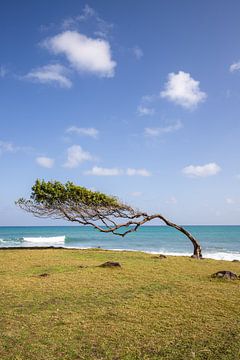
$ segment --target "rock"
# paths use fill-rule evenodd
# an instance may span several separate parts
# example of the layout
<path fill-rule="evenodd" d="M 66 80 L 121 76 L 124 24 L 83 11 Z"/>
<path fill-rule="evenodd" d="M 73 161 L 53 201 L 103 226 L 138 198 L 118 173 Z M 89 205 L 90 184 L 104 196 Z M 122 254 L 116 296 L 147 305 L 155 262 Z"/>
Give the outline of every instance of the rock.
<path fill-rule="evenodd" d="M 46 277 L 50 275 L 49 273 L 43 273 L 38 275 L 40 277 Z"/>
<path fill-rule="evenodd" d="M 225 271 L 220 271 L 211 275 L 213 276 L 211 277 L 215 278 L 219 278 L 233 280 L 239 279 L 238 278 L 237 274 L 234 273 L 230 271 L 227 271 L 223 270 Z"/>
<path fill-rule="evenodd" d="M 231 261 L 233 262 L 240 262 L 239 260 L 235 259 L 233 260 Z"/>
<path fill-rule="evenodd" d="M 161 259 L 159 260 L 164 259 L 168 257 L 162 254 L 160 254 L 156 256 L 153 256 L 154 259 Z"/>
<path fill-rule="evenodd" d="M 111 267 L 109 268 L 117 267 L 121 267 L 121 264 L 118 262 L 114 262 L 108 261 L 104 263 L 98 266 L 101 267 Z"/>

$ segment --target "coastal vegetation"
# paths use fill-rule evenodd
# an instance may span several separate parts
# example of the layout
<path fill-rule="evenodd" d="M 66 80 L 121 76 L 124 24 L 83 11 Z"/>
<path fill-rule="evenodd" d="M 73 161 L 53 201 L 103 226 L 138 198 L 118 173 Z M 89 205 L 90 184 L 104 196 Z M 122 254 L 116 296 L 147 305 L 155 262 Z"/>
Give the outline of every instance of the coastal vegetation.
<path fill-rule="evenodd" d="M 85 250 L 63 249 L 33 250 L 20 249 L 16 250 L 9 250 L 0 249 L 0 285 L 1 289 L 0 306 L 0 360 L 160 360 L 235 360 L 240 358 L 240 304 L 239 300 L 240 280 L 229 280 L 212 278 L 211 274 L 227 269 L 240 275 L 240 263 L 205 259 L 200 261 L 185 257 L 164 257 L 136 252 L 117 252 L 98 249 Z M 107 262 L 119 262 L 121 267 L 104 267 L 98 266 Z"/>
<path fill-rule="evenodd" d="M 89 190 L 83 187 L 75 185 L 71 182 L 63 183 L 56 181 L 51 181 L 37 180 L 32 188 L 31 198 L 27 200 L 22 198 L 15 203 L 22 209 L 38 217 L 49 217 L 57 219 L 62 219 L 82 225 L 92 226 L 102 232 L 107 233 L 112 233 L 123 237 L 129 233 L 136 231 L 141 226 L 155 219 L 161 220 L 164 224 L 173 228 L 184 234 L 191 242 L 193 246 L 193 256 L 198 259 L 202 257 L 202 251 L 199 241 L 188 231 L 184 228 L 170 221 L 161 214 L 157 214 L 149 215 L 148 213 L 137 210 L 132 207 L 121 202 L 115 197 L 98 192 Z"/>

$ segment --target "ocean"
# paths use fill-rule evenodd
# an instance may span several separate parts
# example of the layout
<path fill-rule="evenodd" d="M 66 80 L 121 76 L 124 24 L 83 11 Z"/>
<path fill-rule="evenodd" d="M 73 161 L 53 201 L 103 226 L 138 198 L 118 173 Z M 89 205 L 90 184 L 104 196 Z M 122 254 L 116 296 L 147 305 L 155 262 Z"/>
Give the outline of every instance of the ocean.
<path fill-rule="evenodd" d="M 42 226 L 40 227 L 0 227 L 0 247 L 18 247 L 41 246 L 62 246 L 68 248 L 95 248 L 100 247 L 104 249 L 140 251 L 152 253 L 159 253 L 171 255 L 183 255 L 190 256 L 193 252 L 191 242 L 183 235 L 174 229 L 164 226 L 144 226 L 134 233 L 128 234 L 124 238 L 111 234 L 102 233 L 90 227 L 74 226 Z M 186 226 L 186 229 L 192 233 L 200 242 L 203 250 L 203 256 L 209 258 L 227 260 L 240 259 L 240 226 Z"/>

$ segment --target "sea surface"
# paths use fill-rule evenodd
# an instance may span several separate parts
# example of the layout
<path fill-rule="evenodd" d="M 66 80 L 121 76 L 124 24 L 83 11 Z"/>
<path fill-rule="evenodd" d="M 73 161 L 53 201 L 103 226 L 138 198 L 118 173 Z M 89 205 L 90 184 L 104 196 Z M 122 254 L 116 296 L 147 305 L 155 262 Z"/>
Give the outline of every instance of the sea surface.
<path fill-rule="evenodd" d="M 100 247 L 104 249 L 125 250 L 140 251 L 152 253 L 159 253 L 173 255 L 191 255 L 193 250 L 191 242 L 186 237 L 176 230 L 165 226 L 145 226 L 141 228 L 136 232 L 127 235 L 123 238 L 115 235 L 102 233 L 90 227 L 74 226 L 51 226 L 45 227 L 0 227 L 0 247 L 18 247 L 41 246 L 62 246 L 68 248 L 95 248 Z M 240 226 L 186 226 L 186 229 L 192 233 L 200 242 L 203 250 L 203 256 L 208 258 L 230 260 L 236 259 L 240 261 Z"/>

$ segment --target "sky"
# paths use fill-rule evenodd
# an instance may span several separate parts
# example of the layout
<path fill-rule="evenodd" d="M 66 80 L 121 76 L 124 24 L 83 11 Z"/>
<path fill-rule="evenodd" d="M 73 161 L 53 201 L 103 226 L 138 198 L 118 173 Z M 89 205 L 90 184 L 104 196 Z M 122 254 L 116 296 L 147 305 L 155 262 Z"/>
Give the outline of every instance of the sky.
<path fill-rule="evenodd" d="M 240 127 L 240 2 L 236 0 L 230 2 L 221 0 L 204 1 L 178 0 L 78 1 L 51 0 L 33 1 L 28 0 L 18 1 L 9 0 L 1 3 L 0 16 L 0 196 L 0 226 L 37 225 L 58 225 L 66 223 L 53 220 L 37 219 L 15 207 L 14 201 L 21 197 L 29 198 L 31 187 L 37 178 L 48 180 L 70 181 L 93 190 L 117 196 L 121 200 L 150 213 L 160 212 L 172 220 L 181 224 L 239 224 L 240 210 L 240 154 L 239 149 Z"/>

